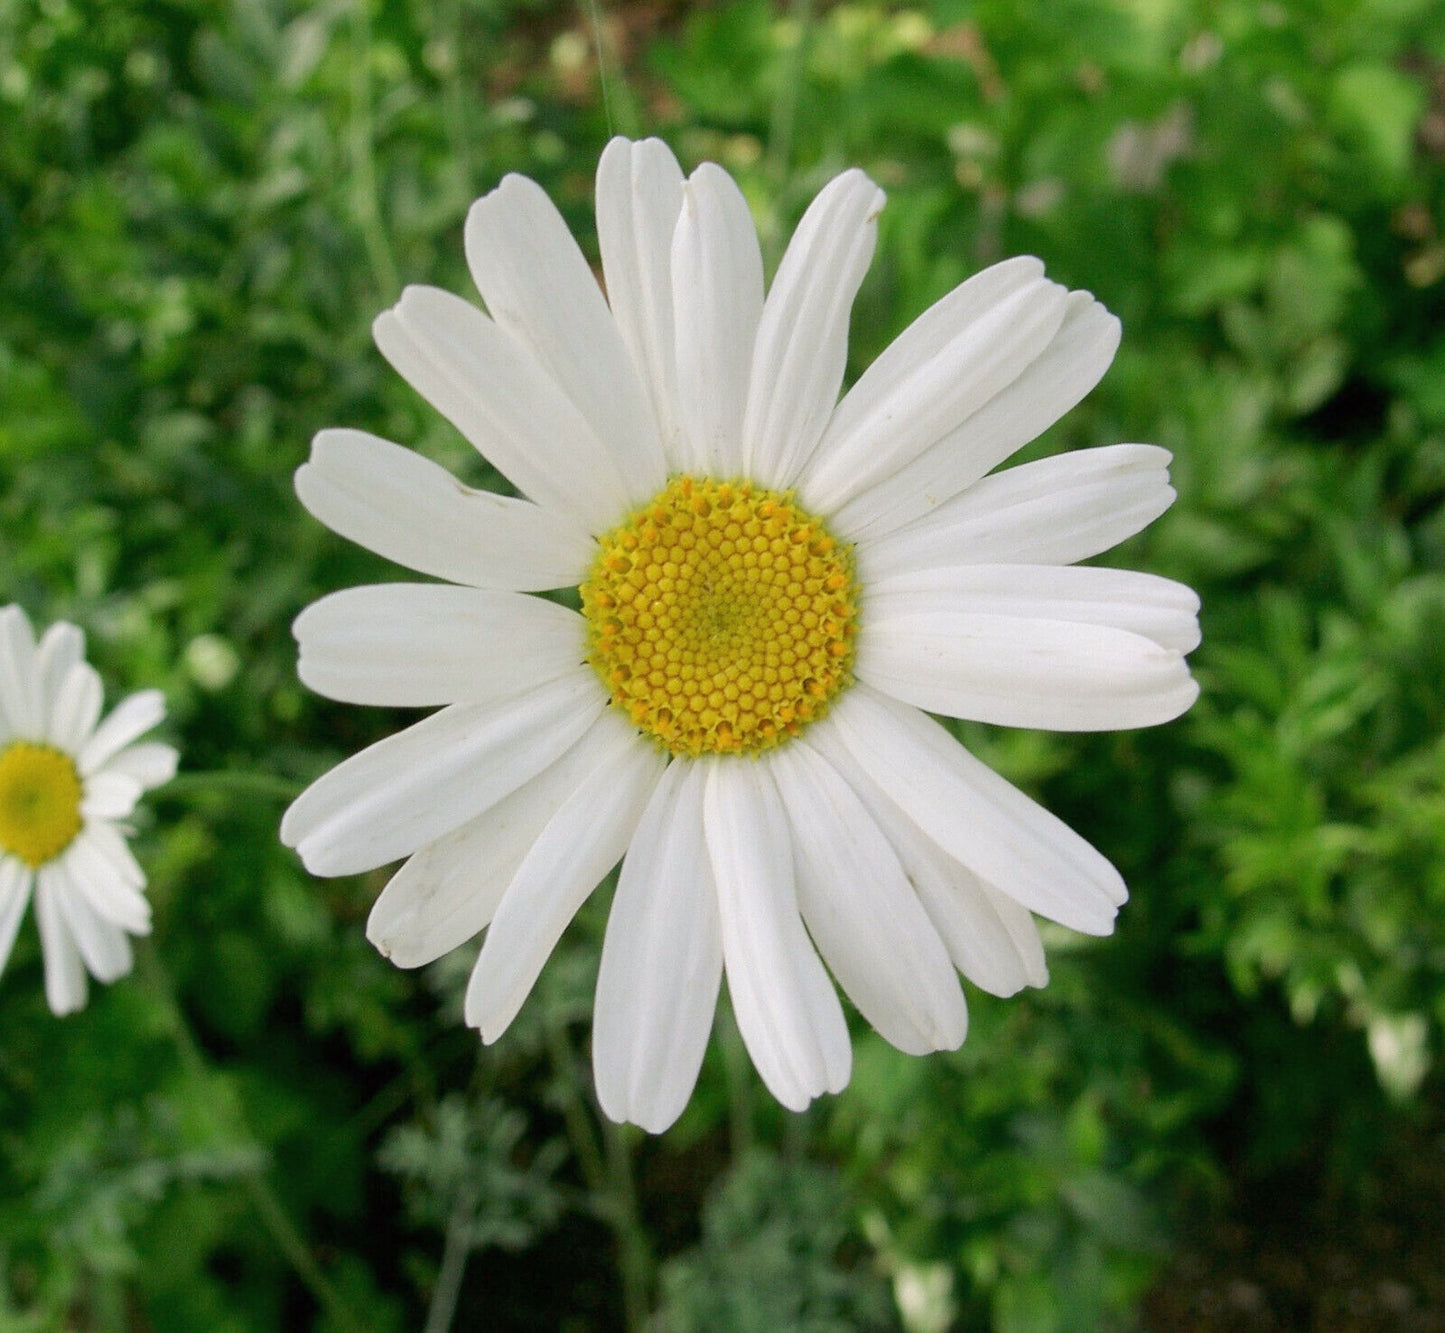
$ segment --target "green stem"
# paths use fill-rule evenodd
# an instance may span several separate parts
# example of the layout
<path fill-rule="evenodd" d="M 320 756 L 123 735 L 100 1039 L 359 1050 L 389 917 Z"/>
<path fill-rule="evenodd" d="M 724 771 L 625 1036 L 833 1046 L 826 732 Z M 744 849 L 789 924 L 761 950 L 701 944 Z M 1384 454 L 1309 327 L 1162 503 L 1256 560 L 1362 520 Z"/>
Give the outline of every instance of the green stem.
<path fill-rule="evenodd" d="M 392 299 L 400 288 L 398 271 L 382 221 L 377 180 L 370 82 L 370 33 L 368 0 L 353 0 L 353 48 L 349 137 L 355 187 L 353 202 L 374 280 L 383 298 Z"/>
<path fill-rule="evenodd" d="M 637 106 L 623 77 L 619 77 L 614 81 L 610 71 L 614 63 L 612 50 L 603 25 L 597 0 L 583 0 L 597 55 L 599 81 L 609 136 L 617 132 L 635 138 L 640 132 L 640 118 Z"/>
<path fill-rule="evenodd" d="M 640 1217 L 626 1129 L 601 1116 L 602 1150 L 599 1146 L 577 1072 L 576 1059 L 564 1026 L 548 1016 L 545 1026 L 549 1054 L 559 1074 L 562 1109 L 568 1137 L 600 1214 L 614 1233 L 627 1329 L 632 1333 L 643 1333 L 649 1323 L 652 1254 Z"/>
<path fill-rule="evenodd" d="M 286 801 L 294 800 L 305 787 L 304 783 L 265 772 L 246 770 L 182 771 L 160 790 L 165 797 L 187 797 L 212 793 L 232 793 Z"/>
<path fill-rule="evenodd" d="M 813 19 L 813 0 L 790 0 L 789 15 L 797 27 L 797 41 L 786 57 L 787 62 L 780 79 L 771 112 L 767 153 L 769 167 L 774 180 L 780 183 L 785 181 L 790 167 L 794 131 L 807 47 L 810 39 Z"/>
<path fill-rule="evenodd" d="M 427 1312 L 424 1333 L 448 1333 L 454 1318 L 471 1246 L 464 1233 L 471 1221 L 476 1205 L 475 1192 L 467 1187 L 459 1190 L 448 1220 L 440 1269 Z"/>
<path fill-rule="evenodd" d="M 267 1179 L 263 1167 L 245 1172 L 240 1178 L 252 1204 L 275 1245 L 336 1327 L 361 1333 L 364 1326 L 351 1311 L 315 1259 Z M 166 1001 L 182 1066 L 198 1084 L 210 1080 L 210 1066 L 191 1030 L 169 978 L 153 947 L 146 943 L 138 951 L 138 971 L 148 984 Z M 200 1108 L 219 1137 L 226 1130 L 217 1122 L 212 1101 L 203 1096 Z M 255 1142 L 238 1105 L 233 1105 L 234 1128 L 245 1140 Z M 263 1150 L 257 1156 L 270 1158 Z"/>

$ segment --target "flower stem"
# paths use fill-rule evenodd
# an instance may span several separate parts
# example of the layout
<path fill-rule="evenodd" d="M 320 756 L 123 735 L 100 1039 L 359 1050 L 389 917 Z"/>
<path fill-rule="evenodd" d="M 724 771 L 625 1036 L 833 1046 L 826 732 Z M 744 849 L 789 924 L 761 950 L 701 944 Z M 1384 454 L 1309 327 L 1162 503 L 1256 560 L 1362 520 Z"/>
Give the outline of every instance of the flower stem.
<path fill-rule="evenodd" d="M 317 1262 L 271 1186 L 262 1166 L 245 1171 L 240 1178 L 254 1209 L 282 1255 L 336 1327 L 357 1333 L 364 1329 Z M 138 972 L 166 1004 L 182 1068 L 199 1084 L 211 1081 L 211 1069 L 187 1021 L 169 977 L 155 951 L 147 942 L 138 949 Z M 197 1100 L 213 1131 L 220 1136 L 230 1131 L 249 1141 L 255 1142 L 238 1104 L 230 1104 L 232 1127 L 222 1126 L 211 1099 L 203 1096 Z M 257 1156 L 270 1159 L 263 1149 Z"/>
<path fill-rule="evenodd" d="M 477 1202 L 473 1190 L 465 1188 L 459 1190 L 448 1219 L 440 1268 L 428 1309 L 423 1333 L 448 1333 L 454 1318 L 471 1246 L 464 1233 L 472 1217 Z"/>
<path fill-rule="evenodd" d="M 188 797 L 216 792 L 224 792 L 287 801 L 294 800 L 304 788 L 305 783 L 264 772 L 249 770 L 211 770 L 181 772 L 160 790 L 164 796 Z"/>

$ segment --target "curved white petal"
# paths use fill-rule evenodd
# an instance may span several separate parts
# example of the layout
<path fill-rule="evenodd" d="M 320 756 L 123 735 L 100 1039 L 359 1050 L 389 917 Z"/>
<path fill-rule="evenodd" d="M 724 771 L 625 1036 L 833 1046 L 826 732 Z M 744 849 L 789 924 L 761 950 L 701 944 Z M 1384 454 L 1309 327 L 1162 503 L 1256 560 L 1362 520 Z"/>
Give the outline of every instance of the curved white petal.
<path fill-rule="evenodd" d="M 917 568 L 867 581 L 868 617 L 883 622 L 895 618 L 957 613 L 1106 626 L 1142 636 L 1164 648 L 1187 654 L 1200 642 L 1198 619 L 1199 596 L 1183 584 L 1148 573 L 1092 566 L 1054 566 L 1031 564 L 963 564 L 943 567 Z"/>
<path fill-rule="evenodd" d="M 1036 925 L 1027 909 L 992 887 L 939 848 L 882 791 L 845 746 L 836 742 L 828 746 L 828 755 L 887 836 L 923 906 L 938 931 L 954 965 L 973 983 L 993 995 L 1010 996 L 1026 986 L 1045 986 L 1048 977 L 1044 953 Z M 814 729 L 815 740 L 827 744 L 827 720 Z"/>
<path fill-rule="evenodd" d="M 556 761 L 480 815 L 414 853 L 386 885 L 368 917 L 367 936 L 383 955 L 399 966 L 409 968 L 428 964 L 473 937 L 490 923 L 501 897 L 542 830 L 583 781 L 611 751 L 615 733 L 605 711 L 579 740 Z"/>
<path fill-rule="evenodd" d="M 581 413 L 614 460 L 633 504 L 647 499 L 664 485 L 667 469 L 654 416 L 626 346 L 584 256 L 552 201 L 533 180 L 509 174 L 498 187 L 472 205 L 464 228 L 465 252 L 474 280 L 493 319 L 529 351 Z"/>
<path fill-rule="evenodd" d="M 314 782 L 288 809 L 280 827 L 283 842 L 296 848 L 310 871 L 319 875 L 350 874 L 392 862 L 443 836 L 508 795 L 571 747 L 606 704 L 594 672 L 586 666 L 521 696 L 491 705 L 454 704 L 354 755 Z"/>
<path fill-rule="evenodd" d="M 1087 292 L 1075 291 L 1068 295 L 1062 320 L 1053 339 L 1015 379 L 952 431 L 903 468 L 879 477 L 830 516 L 834 533 L 850 541 L 880 536 L 931 511 L 978 480 L 1066 414 L 1098 383 L 1112 361 L 1120 336 L 1119 321 Z"/>
<path fill-rule="evenodd" d="M 84 634 L 77 626 L 64 622 L 56 622 L 47 628 L 37 643 L 35 661 L 42 705 L 49 709 L 70 669 L 82 660 L 84 653 Z M 4 706 L 0 705 L 0 716 Z"/>
<path fill-rule="evenodd" d="M 755 340 L 763 306 L 763 269 L 757 234 L 746 202 L 732 178 L 715 164 L 703 163 L 687 181 L 683 190 L 683 203 L 672 244 L 671 265 L 675 325 L 678 407 L 683 430 L 678 449 L 685 469 L 720 477 L 737 476 L 742 466 L 742 426 Z"/>
<path fill-rule="evenodd" d="M 93 820 L 86 824 L 67 854 L 71 854 L 87 843 L 101 858 L 110 875 L 138 891 L 145 887 L 146 877 L 124 838 L 112 823 L 104 820 Z"/>
<path fill-rule="evenodd" d="M 1151 445 L 1124 444 L 1072 451 L 986 476 L 930 513 L 882 537 L 858 543 L 858 560 L 867 581 L 921 568 L 961 564 L 1010 563 L 1068 565 L 1103 552 L 1142 530 L 1169 507 L 1176 495 L 1168 480 L 1169 451 Z"/>
<path fill-rule="evenodd" d="M 525 594 L 434 584 L 384 584 L 345 589 L 310 604 L 292 626 L 299 646 L 298 674 L 303 682 L 321 695 L 347 702 L 397 707 L 496 702 L 573 671 L 586 655 L 584 624 L 578 613 L 551 601 Z"/>
<path fill-rule="evenodd" d="M 883 193 L 861 170 L 853 169 L 835 178 L 819 194 L 803 216 L 782 259 L 766 299 L 756 333 L 742 434 L 744 473 L 774 489 L 788 489 L 813 452 L 836 405 L 844 374 L 851 307 L 875 249 L 878 217 L 886 201 Z"/>
<path fill-rule="evenodd" d="M 104 719 L 81 748 L 76 758 L 77 768 L 84 778 L 96 772 L 125 747 L 161 722 L 165 715 L 165 700 L 160 690 L 152 689 L 137 692 L 122 700 Z"/>
<path fill-rule="evenodd" d="M 897 855 L 854 790 L 825 759 L 801 740 L 779 748 L 768 760 L 791 825 L 799 904 L 805 924 L 829 969 L 866 1019 L 892 1044 L 911 1055 L 958 1047 L 966 1036 L 968 1011 L 948 952 L 906 877 Z"/>
<path fill-rule="evenodd" d="M 15 735 L 28 739 L 40 737 L 44 720 L 39 678 L 36 670 L 34 635 L 28 618 L 20 607 L 14 604 L 0 608 L 0 736 Z"/>
<path fill-rule="evenodd" d="M 40 877 L 36 885 L 35 896 L 36 919 L 40 937 L 44 964 L 46 998 L 51 1011 L 59 1017 L 82 1009 L 86 1002 L 88 987 L 85 967 L 59 903 L 54 880 Z"/>
<path fill-rule="evenodd" d="M 0 974 L 4 971 L 9 959 L 19 927 L 29 900 L 34 876 L 32 871 L 17 858 L 0 852 Z"/>
<path fill-rule="evenodd" d="M 439 289 L 411 285 L 391 311 L 383 312 L 372 325 L 375 342 L 392 366 L 525 495 L 594 534 L 612 527 L 627 508 L 628 491 L 612 455 L 580 412 L 524 348 L 468 301 Z"/>
<path fill-rule="evenodd" d="M 84 896 L 99 915 L 132 934 L 148 934 L 151 928 L 151 905 L 140 889 L 144 881 L 137 882 L 138 867 L 133 868 L 129 863 L 118 864 L 114 853 L 116 843 L 124 848 L 124 841 L 112 828 L 91 822 L 63 854 L 62 862 L 76 890 Z M 103 826 L 111 836 L 98 831 Z"/>
<path fill-rule="evenodd" d="M 868 369 L 839 405 L 799 486 L 803 502 L 815 512 L 833 513 L 852 498 L 914 461 L 1016 380 L 1056 337 L 1068 303 L 1065 289 L 1042 278 L 1038 261 L 1026 257 L 1003 262 L 974 276 L 919 317 Z"/>
<path fill-rule="evenodd" d="M 810 740 L 821 748 L 840 741 L 892 801 L 937 845 L 984 880 L 1030 910 L 1085 934 L 1110 934 L 1118 907 L 1128 894 L 1116 869 L 1080 836 L 969 753 L 943 727 L 914 708 L 883 697 L 859 683 L 840 698 L 827 718 L 810 730 Z"/>
<path fill-rule="evenodd" d="M 597 1097 L 604 1112 L 614 1121 L 635 1123 L 652 1133 L 661 1133 L 680 1116 L 697 1080 L 713 1020 L 722 972 L 722 947 L 716 895 L 704 840 L 702 803 L 706 776 L 705 765 L 675 760 L 656 785 L 624 859 L 608 920 L 596 989 L 592 1047 Z"/>
<path fill-rule="evenodd" d="M 709 762 L 703 806 L 706 844 L 716 886 L 725 967 L 735 1018 L 755 1066 L 773 1095 L 790 1110 L 803 1110 L 815 1096 L 845 1087 L 851 1071 L 851 1049 L 841 1005 L 805 931 L 798 911 L 788 820 L 765 763 L 731 758 Z"/>
<path fill-rule="evenodd" d="M 136 778 L 107 768 L 90 776 L 85 780 L 80 809 L 85 819 L 124 819 L 132 813 L 145 788 Z"/>
<path fill-rule="evenodd" d="M 1200 692 L 1182 655 L 1139 635 L 1108 626 L 981 613 L 932 612 L 869 617 L 860 635 L 855 672 L 859 680 L 896 699 L 931 712 L 1001 725 L 1067 731 L 1111 730 L 1156 725 L 1176 718 L 1190 707 Z"/>
<path fill-rule="evenodd" d="M 521 499 L 463 486 L 450 472 L 412 450 L 356 429 L 327 429 L 313 437 L 310 459 L 295 473 L 295 490 L 306 510 L 333 531 L 387 559 L 425 574 L 480 588 L 533 591 L 575 585 L 596 549 L 580 523 L 560 512 Z"/>
<path fill-rule="evenodd" d="M 585 899 L 625 852 L 666 761 L 613 709 L 602 722 L 610 733 L 609 752 L 579 784 L 537 837 L 506 890 L 491 923 L 465 995 L 465 1018 L 489 1044 L 497 1039 L 516 1015 L 559 937 Z"/>
<path fill-rule="evenodd" d="M 677 376 L 670 248 L 682 202 L 683 174 L 668 146 L 656 138 L 635 142 L 615 136 L 606 147 L 599 162 L 596 187 L 596 224 L 606 291 L 613 318 L 651 400 L 664 453 L 670 467 L 678 466 Z"/>
<path fill-rule="evenodd" d="M 117 774 L 132 778 L 140 784 L 143 790 L 148 790 L 170 781 L 174 776 L 178 766 L 178 753 L 174 747 L 160 742 L 140 742 L 126 747 L 110 758 L 97 770 L 97 774 Z"/>
<path fill-rule="evenodd" d="M 37 873 L 39 894 L 47 894 L 52 897 L 86 968 L 100 982 L 109 983 L 130 972 L 133 962 L 131 947 L 124 931 L 99 915 L 72 881 L 63 861 L 56 861 L 41 867 Z"/>
<path fill-rule="evenodd" d="M 65 672 L 53 694 L 48 696 L 45 703 L 46 714 L 45 737 L 51 744 L 68 754 L 76 754 L 93 731 L 101 713 L 103 692 L 100 677 L 93 667 L 82 661 L 74 664 Z"/>

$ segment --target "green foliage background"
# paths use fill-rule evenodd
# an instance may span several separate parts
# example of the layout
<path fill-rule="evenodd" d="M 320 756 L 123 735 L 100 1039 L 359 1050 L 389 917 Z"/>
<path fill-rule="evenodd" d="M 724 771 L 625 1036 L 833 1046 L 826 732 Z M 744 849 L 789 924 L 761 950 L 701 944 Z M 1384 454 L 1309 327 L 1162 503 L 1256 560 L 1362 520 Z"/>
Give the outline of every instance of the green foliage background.
<path fill-rule="evenodd" d="M 137 837 L 157 915 L 136 973 L 64 1021 L 44 1009 L 35 928 L 27 924 L 0 985 L 0 1329 L 443 1328 L 534 1328 L 783 1329 L 1440 1328 L 1445 1309 L 1438 1255 L 1445 1188 L 1445 386 L 1445 6 L 1438 0 L 938 0 L 931 4 L 607 3 L 595 33 L 585 8 L 523 0 L 0 0 L 0 601 L 82 624 L 112 693 L 161 684 L 184 765 Z M 274 836 L 286 794 L 402 719 L 312 699 L 296 684 L 289 621 L 315 595 L 388 572 L 306 517 L 289 483 L 317 428 L 353 424 L 407 443 L 482 483 L 495 479 L 371 349 L 368 323 L 411 280 L 468 291 L 459 236 L 467 204 L 513 169 L 540 179 L 595 254 L 589 191 L 610 120 L 616 131 L 663 134 L 686 165 L 719 159 L 742 180 L 774 261 L 810 194 L 838 168 L 861 164 L 889 191 L 878 255 L 854 313 L 853 374 L 929 303 L 983 263 L 1027 251 L 1122 315 L 1125 344 L 1103 386 L 1031 453 L 1141 439 L 1172 448 L 1180 502 L 1113 560 L 1185 579 L 1203 595 L 1202 702 L 1182 721 L 1156 731 L 1087 738 L 961 728 L 968 744 L 1080 829 L 1120 866 L 1134 893 L 1111 940 L 1050 933 L 1051 986 L 1004 1002 L 971 992 L 972 1033 L 957 1055 L 908 1060 L 859 1026 L 853 1084 L 799 1118 L 778 1110 L 755 1081 L 725 1015 L 689 1112 L 655 1141 L 605 1125 L 593 1109 L 586 1060 L 590 994 L 609 890 L 584 909 L 508 1037 L 484 1051 L 459 1020 L 468 956 L 402 974 L 373 953 L 362 924 L 385 876 L 313 881 Z"/>

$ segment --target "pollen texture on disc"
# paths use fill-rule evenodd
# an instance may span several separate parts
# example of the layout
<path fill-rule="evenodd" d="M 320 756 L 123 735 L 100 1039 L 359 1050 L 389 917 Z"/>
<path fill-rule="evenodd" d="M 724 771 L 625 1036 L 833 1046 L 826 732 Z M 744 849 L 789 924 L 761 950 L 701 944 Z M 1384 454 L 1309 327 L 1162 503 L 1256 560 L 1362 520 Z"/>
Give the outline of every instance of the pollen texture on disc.
<path fill-rule="evenodd" d="M 776 745 L 825 713 L 831 701 L 850 681 L 857 627 L 857 595 L 850 550 L 785 494 L 745 483 L 680 476 L 598 542 L 598 553 L 580 592 L 589 630 L 589 658 L 612 698 L 638 728 L 678 755 L 755 752 Z"/>

